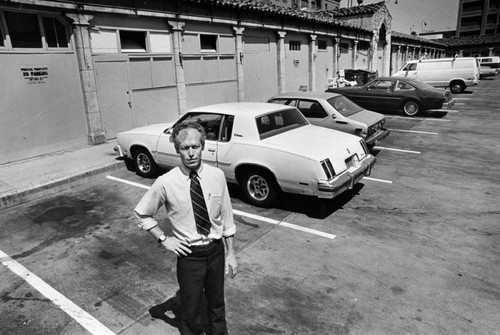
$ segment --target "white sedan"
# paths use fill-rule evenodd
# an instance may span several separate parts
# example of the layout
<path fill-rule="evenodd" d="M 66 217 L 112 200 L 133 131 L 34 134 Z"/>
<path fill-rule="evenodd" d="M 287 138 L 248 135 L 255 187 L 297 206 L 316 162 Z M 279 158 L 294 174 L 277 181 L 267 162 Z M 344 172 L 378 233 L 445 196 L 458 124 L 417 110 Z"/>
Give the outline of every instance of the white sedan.
<path fill-rule="evenodd" d="M 369 152 L 364 140 L 353 135 L 312 125 L 308 121 L 295 107 L 266 103 L 225 103 L 196 108 L 183 115 L 177 122 L 188 120 L 197 121 L 203 125 L 207 134 L 204 150 L 202 156 L 204 162 L 222 168 L 228 181 L 239 184 L 248 201 L 252 204 L 265 207 L 270 206 L 277 198 L 281 191 L 291 193 L 308 195 L 323 198 L 332 198 L 353 187 L 362 177 L 370 174 L 375 158 Z M 138 174 L 145 177 L 155 177 L 161 168 L 169 169 L 180 164 L 180 159 L 171 140 L 171 132 L 175 122 L 149 125 L 117 134 L 117 149 L 120 157 L 125 157 L 132 160 Z"/>
<path fill-rule="evenodd" d="M 266 102 L 277 103 L 297 107 L 302 113 L 312 124 L 353 134 L 363 138 L 369 147 L 373 147 L 383 139 L 389 135 L 390 131 L 384 128 L 385 118 L 382 114 L 367 110 L 359 106 L 342 95 L 336 93 L 320 92 L 289 92 L 276 95 Z"/>

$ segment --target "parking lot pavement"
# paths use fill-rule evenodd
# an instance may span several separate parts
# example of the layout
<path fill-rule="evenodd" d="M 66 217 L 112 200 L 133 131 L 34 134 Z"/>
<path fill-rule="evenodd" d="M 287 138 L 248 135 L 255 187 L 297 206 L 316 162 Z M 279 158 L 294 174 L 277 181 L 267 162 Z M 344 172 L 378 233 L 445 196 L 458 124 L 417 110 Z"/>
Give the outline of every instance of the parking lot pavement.
<path fill-rule="evenodd" d="M 260 209 L 246 204 L 236 188 L 230 187 L 238 230 L 235 241 L 240 270 L 235 280 L 227 280 L 227 315 L 231 334 L 494 334 L 500 321 L 500 282 L 498 213 L 500 148 L 498 144 L 499 109 L 496 100 L 500 83 L 495 79 L 456 96 L 471 98 L 453 112 L 436 116 L 450 122 L 430 121 L 431 115 L 420 119 L 389 118 L 386 126 L 400 131 L 392 132 L 375 152 L 377 162 L 372 175 L 333 201 L 320 201 L 305 197 L 284 195 L 274 208 Z M 114 179 L 101 175 L 66 191 L 0 211 L 0 249 L 4 254 L 0 271 L 0 334 L 101 334 L 83 327 L 82 322 L 94 320 L 115 334 L 178 334 L 177 325 L 178 302 L 176 298 L 175 258 L 135 226 L 131 210 L 152 182 L 122 168 L 109 173 Z M 42 290 L 8 268 L 10 260 L 24 267 L 57 292 L 47 298 Z M 58 293 L 91 316 L 83 321 L 75 318 L 64 304 L 52 299 Z M 165 213 L 161 211 L 159 219 L 165 222 Z"/>

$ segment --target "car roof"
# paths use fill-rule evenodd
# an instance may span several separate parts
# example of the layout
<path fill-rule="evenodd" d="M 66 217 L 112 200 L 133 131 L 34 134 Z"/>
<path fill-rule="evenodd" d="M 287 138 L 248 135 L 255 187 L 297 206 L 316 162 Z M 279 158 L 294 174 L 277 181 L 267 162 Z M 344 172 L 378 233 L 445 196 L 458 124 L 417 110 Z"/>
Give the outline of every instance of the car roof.
<path fill-rule="evenodd" d="M 228 114 L 241 115 L 243 114 L 251 116 L 256 116 L 271 112 L 287 109 L 294 108 L 290 106 L 269 103 L 259 102 L 231 102 L 229 103 L 222 103 L 203 106 L 197 107 L 188 111 L 191 112 L 217 113 Z"/>
<path fill-rule="evenodd" d="M 313 98 L 324 99 L 326 100 L 333 97 L 339 96 L 341 94 L 329 92 L 325 92 L 305 91 L 307 92 L 301 91 L 297 91 L 295 92 L 287 92 L 276 95 L 272 97 L 272 99 L 277 98 L 309 98 Z"/>
<path fill-rule="evenodd" d="M 384 77 L 377 77 L 373 80 L 398 80 L 410 82 L 416 82 L 417 80 L 413 78 L 411 78 L 400 76 L 389 76 L 391 77 L 386 76 Z"/>

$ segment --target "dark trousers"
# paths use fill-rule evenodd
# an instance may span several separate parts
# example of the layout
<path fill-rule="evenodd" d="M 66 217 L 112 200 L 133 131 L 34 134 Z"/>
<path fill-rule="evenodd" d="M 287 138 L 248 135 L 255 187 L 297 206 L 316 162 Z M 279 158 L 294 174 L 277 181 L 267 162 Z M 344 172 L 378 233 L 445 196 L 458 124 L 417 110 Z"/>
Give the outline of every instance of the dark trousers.
<path fill-rule="evenodd" d="M 207 246 L 191 247 L 192 253 L 187 256 L 178 257 L 177 262 L 177 276 L 180 289 L 181 307 L 182 309 L 180 331 L 182 335 L 197 335 L 206 333 L 213 335 L 227 335 L 227 329 L 225 315 L 224 288 L 224 271 L 225 259 L 224 246 L 221 240 L 216 240 Z M 209 329 L 203 329 L 202 318 L 202 304 L 204 295 L 206 296 L 207 304 Z"/>

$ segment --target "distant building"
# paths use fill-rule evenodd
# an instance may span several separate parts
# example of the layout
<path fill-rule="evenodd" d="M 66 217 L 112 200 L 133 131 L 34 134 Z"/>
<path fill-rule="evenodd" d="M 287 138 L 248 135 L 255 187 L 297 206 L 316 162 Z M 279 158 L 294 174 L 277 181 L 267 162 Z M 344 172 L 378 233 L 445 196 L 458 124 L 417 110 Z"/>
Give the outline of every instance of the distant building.
<path fill-rule="evenodd" d="M 474 36 L 494 34 L 500 33 L 500 0 L 460 0 L 459 11 L 458 15 L 456 37 L 468 36 Z"/>
<path fill-rule="evenodd" d="M 442 36 L 435 36 L 438 42 L 444 43 L 447 48 L 447 56 L 453 56 L 457 54 L 465 57 L 470 56 L 474 57 L 479 56 L 496 56 L 500 55 L 500 0 L 460 0 L 458 12 L 457 27 L 454 36 L 449 36 L 445 34 Z"/>

